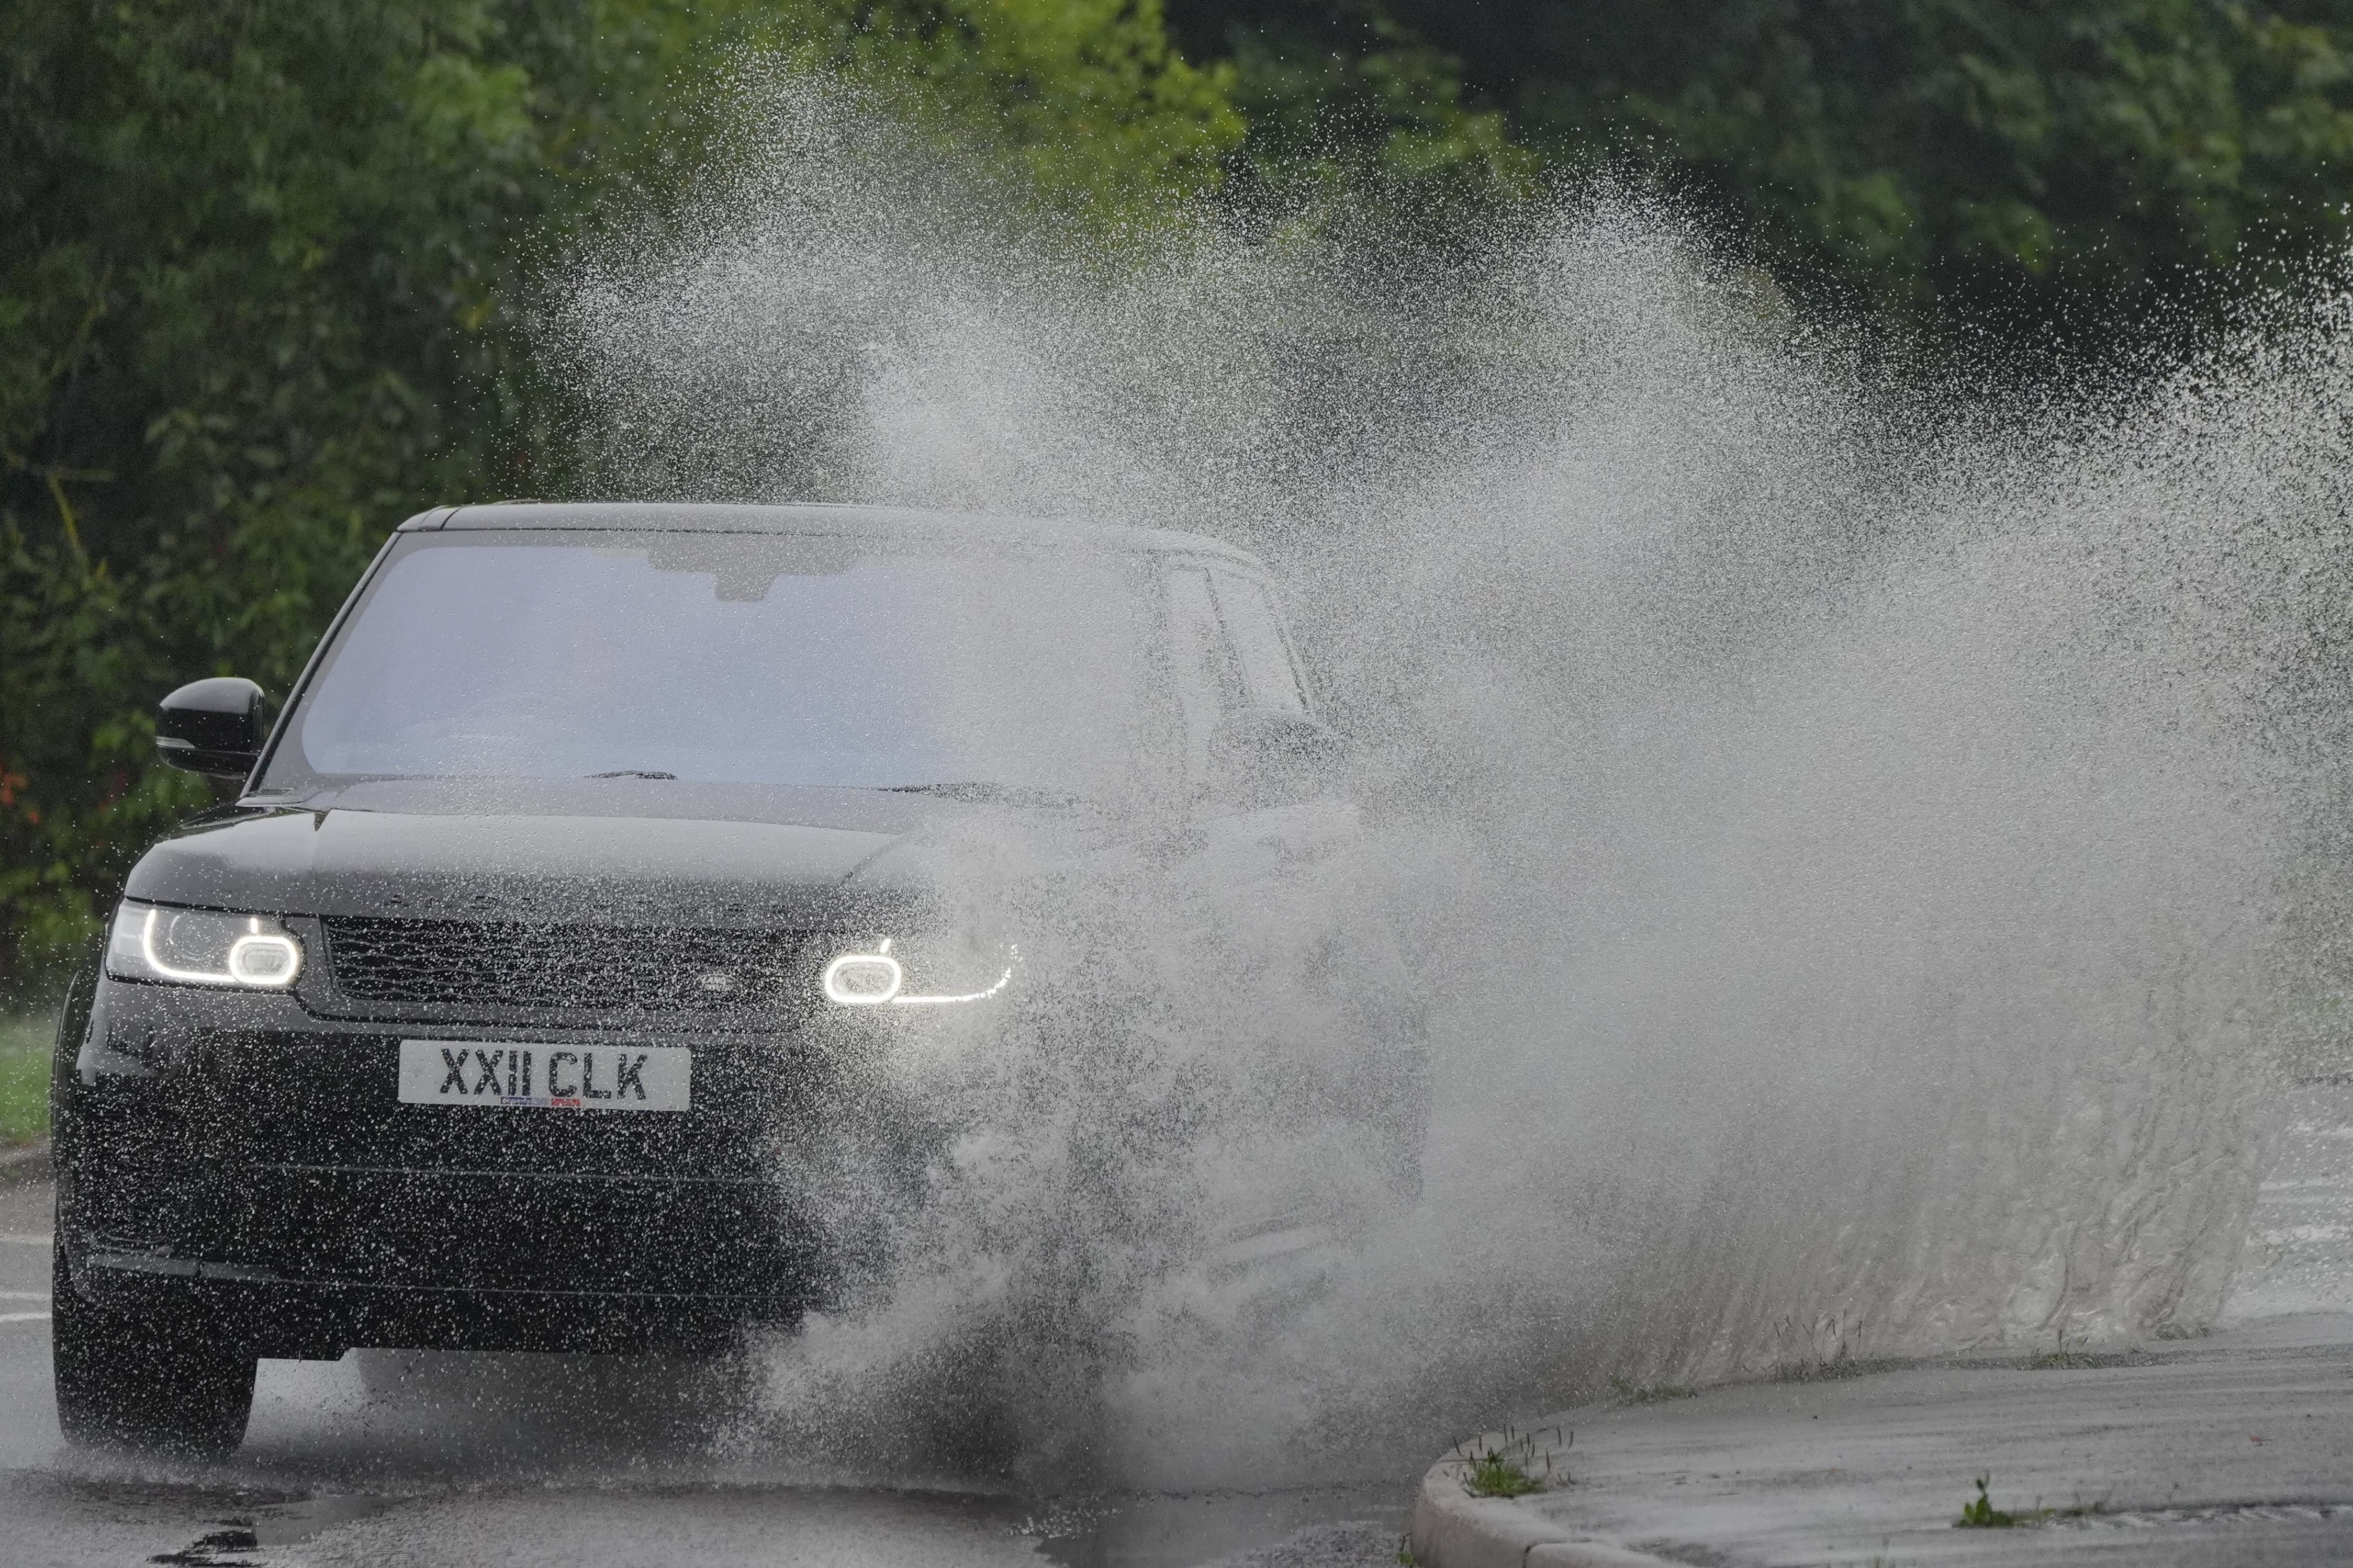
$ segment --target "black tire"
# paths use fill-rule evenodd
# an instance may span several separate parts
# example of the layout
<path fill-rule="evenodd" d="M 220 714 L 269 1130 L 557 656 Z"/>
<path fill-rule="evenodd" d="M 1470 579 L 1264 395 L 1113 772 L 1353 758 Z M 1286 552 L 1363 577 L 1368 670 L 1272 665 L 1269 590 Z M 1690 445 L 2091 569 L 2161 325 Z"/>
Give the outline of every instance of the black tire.
<path fill-rule="evenodd" d="M 52 1323 L 56 1403 L 62 1436 L 73 1447 L 124 1448 L 196 1458 L 226 1456 L 241 1443 L 249 1415 L 259 1362 L 222 1331 L 224 1326 L 188 1310 L 121 1310 L 87 1300 L 73 1287 L 61 1235 L 53 1257 Z"/>

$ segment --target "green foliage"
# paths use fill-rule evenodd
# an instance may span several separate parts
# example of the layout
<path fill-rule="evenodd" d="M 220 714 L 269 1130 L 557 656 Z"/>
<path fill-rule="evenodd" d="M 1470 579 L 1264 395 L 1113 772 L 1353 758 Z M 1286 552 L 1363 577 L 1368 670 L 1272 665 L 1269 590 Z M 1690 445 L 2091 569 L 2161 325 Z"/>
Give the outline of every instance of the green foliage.
<path fill-rule="evenodd" d="M 531 215 L 528 174 L 539 153 L 524 73 L 491 52 L 503 35 L 493 5 L 418 2 L 356 7 L 58 4 L 18 6 L 7 40 L 0 312 L 16 324 L 0 390 L 0 660 L 13 675 L 0 699 L 0 738 L 15 798 L 0 818 L 0 888 L 18 977 L 56 969 L 94 930 L 104 891 L 153 831 L 209 797 L 204 784 L 152 763 L 148 712 L 173 683 L 236 668 L 281 690 L 325 616 L 405 507 L 474 477 L 480 457 L 450 433 L 459 386 L 498 376 L 512 346 L 493 328 L 500 226 Z"/>
<path fill-rule="evenodd" d="M 2212 319 L 2338 255 L 2353 216 L 2353 7 L 2344 0 L 1910 0 L 1875 5 L 1731 0 L 1600 8 L 1556 0 L 1175 0 L 1167 28 L 1154 0 L 0 0 L 0 997 L 42 989 L 88 942 L 121 873 L 154 832 L 208 798 L 207 785 L 153 765 L 147 715 L 173 684 L 232 670 L 280 692 L 357 572 L 401 515 L 440 500 L 567 492 L 577 473 L 567 397 L 533 359 L 533 279 L 605 227 L 655 219 L 726 146 L 733 75 L 764 58 L 885 85 L 960 156 L 997 162 L 1066 223 L 1129 227 L 1213 186 L 1313 218 L 1349 210 L 1442 239 L 1469 211 L 1524 197 L 1556 169 L 1631 167 L 1677 186 L 1765 241 L 1791 295 L 1865 306 L 1936 335 L 1996 325 L 2015 343 L 2095 349 L 2159 315 Z"/>
<path fill-rule="evenodd" d="M 2099 1358 L 2086 1352 L 2082 1341 L 2070 1341 L 2063 1330 L 2056 1333 L 2054 1350 L 2030 1358 L 2026 1364 L 2031 1370 L 2072 1370 L 2099 1365 Z"/>
<path fill-rule="evenodd" d="M 2014 1528 L 2021 1522 L 2015 1514 L 1997 1509 L 1990 1502 L 1989 1492 L 1989 1476 L 1980 1476 L 1977 1480 L 1978 1497 L 1967 1502 L 1955 1524 L 1955 1528 Z"/>
<path fill-rule="evenodd" d="M 1941 307 L 2010 319 L 2015 325 L 2106 333 L 2197 269 L 2289 262 L 2327 251 L 2345 236 L 2346 155 L 2353 147 L 2353 32 L 2292 22 L 2274 9 L 2179 0 L 2081 0 L 2056 6 L 2015 1 L 1788 11 L 1748 0 L 1719 0 L 1702 45 L 1619 55 L 1616 78 L 1530 98 L 1531 117 L 1559 139 L 1655 136 L 1675 146 L 1706 184 L 1826 261 L 1848 289 L 1889 309 L 1925 314 Z"/>
<path fill-rule="evenodd" d="M 1266 188 L 1292 205 L 1350 194 L 1359 200 L 1387 196 L 1393 215 L 1413 210 L 1441 225 L 1464 208 L 1526 195 L 1536 187 L 1540 159 L 1512 137 L 1502 112 L 1472 101 L 1465 89 L 1462 62 L 1398 21 L 1378 0 L 1317 0 L 1269 4 L 1242 0 L 1181 0 L 1171 18 L 1191 53 L 1224 57 L 1249 132 L 1233 162 L 1249 186 Z"/>
<path fill-rule="evenodd" d="M 0 1150 L 37 1137 L 47 1131 L 49 1072 L 54 1025 L 48 1017 L 0 1015 Z"/>
<path fill-rule="evenodd" d="M 1621 1404 L 1641 1405 L 1668 1402 L 1696 1397 L 1695 1391 L 1688 1387 L 1672 1384 L 1638 1384 L 1620 1376 L 1613 1375 L 1609 1380 L 1614 1394 Z"/>
<path fill-rule="evenodd" d="M 1135 193 L 1205 195 L 1213 187 L 1224 153 L 1242 135 L 1243 122 L 1229 100 L 1229 71 L 1196 69 L 1179 56 L 1165 33 L 1158 0 L 943 0 L 898 7 L 843 6 L 844 13 L 868 18 L 862 28 L 841 24 L 842 60 L 871 78 L 920 81 L 953 124 L 992 126 L 1040 191 L 1113 207 L 1133 204 Z"/>
<path fill-rule="evenodd" d="M 1501 1447 L 1456 1447 L 1454 1458 L 1461 1466 L 1461 1481 L 1467 1492 L 1477 1497 L 1512 1498 L 1546 1490 L 1555 1480 L 1550 1449 L 1544 1453 L 1542 1476 L 1530 1469 L 1537 1456 L 1536 1434 L 1517 1432 L 1506 1426 Z M 1564 1449 L 1574 1444 L 1574 1435 L 1555 1427 L 1556 1443 Z M 1557 1479 L 1565 1485 L 1569 1479 L 1565 1471 Z"/>
<path fill-rule="evenodd" d="M 1528 1473 L 1520 1462 L 1502 1453 L 1490 1450 L 1473 1455 L 1467 1463 L 1464 1478 L 1466 1487 L 1477 1497 L 1510 1498 L 1526 1495 L 1544 1489 L 1545 1483 Z"/>
<path fill-rule="evenodd" d="M 206 784 L 153 764 L 149 714 L 179 681 L 234 670 L 282 693 L 323 624 L 392 524 L 440 500 L 562 491 L 571 467 L 564 395 L 534 365 L 528 327 L 533 270 L 610 221 L 639 221 L 688 185 L 725 131 L 732 104 L 712 84 L 752 53 L 899 84 L 960 148 L 1025 173 L 1044 198 L 1103 222 L 1161 207 L 1208 184 L 1240 131 L 1222 73 L 1191 68 L 1168 46 L 1154 0 L 373 0 L 333 5 L 312 0 L 0 0 L 0 995 L 40 990 L 87 944 L 121 874 L 154 833 L 209 797 Z"/>
<path fill-rule="evenodd" d="M 1314 100 L 1291 79 L 1343 79 L 1409 56 L 1447 79 L 1418 98 L 1504 121 L 1512 138 L 1561 166 L 1642 170 L 1715 207 L 1740 232 L 1763 237 L 1794 289 L 1930 329 L 2006 330 L 2014 342 L 2097 351 L 2164 302 L 2190 296 L 2188 318 L 2212 317 L 2329 258 L 2346 241 L 2353 183 L 2353 10 L 2337 0 L 2217 4 L 2211 0 L 1915 0 L 1883 5 L 1795 5 L 1787 0 L 1688 0 L 1673 5 L 1591 7 L 1561 0 L 1502 0 L 1474 7 L 1417 0 L 1179 0 L 1175 21 L 1189 38 L 1229 51 L 1241 72 L 1240 99 Z"/>

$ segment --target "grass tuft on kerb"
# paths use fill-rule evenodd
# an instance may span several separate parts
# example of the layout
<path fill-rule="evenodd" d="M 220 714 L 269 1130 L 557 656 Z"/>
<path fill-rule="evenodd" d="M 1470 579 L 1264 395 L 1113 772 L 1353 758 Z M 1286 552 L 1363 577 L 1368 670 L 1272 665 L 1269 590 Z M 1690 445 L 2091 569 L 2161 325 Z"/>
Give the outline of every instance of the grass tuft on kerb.
<path fill-rule="evenodd" d="M 1454 1455 L 1461 1466 L 1461 1482 L 1466 1491 L 1473 1497 L 1505 1499 L 1529 1495 L 1571 1480 L 1566 1470 L 1554 1471 L 1552 1447 L 1538 1455 L 1535 1433 L 1521 1434 L 1507 1426 L 1502 1431 L 1502 1446 L 1479 1448 L 1457 1443 Z M 1573 1445 L 1574 1435 L 1554 1427 L 1555 1447 L 1564 1450 Z"/>

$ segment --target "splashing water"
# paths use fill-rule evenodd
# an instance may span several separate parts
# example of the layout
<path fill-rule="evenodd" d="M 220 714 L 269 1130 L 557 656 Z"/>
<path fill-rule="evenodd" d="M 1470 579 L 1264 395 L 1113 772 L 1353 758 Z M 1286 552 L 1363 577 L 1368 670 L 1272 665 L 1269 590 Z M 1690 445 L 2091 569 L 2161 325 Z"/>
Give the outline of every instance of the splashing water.
<path fill-rule="evenodd" d="M 1596 1392 L 1609 1376 L 1673 1383 L 1946 1348 L 2195 1331 L 2221 1310 L 2265 1155 L 2263 1019 L 2343 968 L 2342 840 L 2348 370 L 2336 303 L 2129 388 L 2000 401 L 1876 377 L 1853 342 L 1799 323 L 1672 209 L 1628 191 L 1588 190 L 1495 222 L 1444 254 L 1400 251 L 1345 211 L 1316 226 L 1238 234 L 1204 217 L 1093 250 L 1042 226 L 839 85 L 745 75 L 742 155 L 670 226 L 590 258 L 567 277 L 557 323 L 612 494 L 975 507 L 1190 529 L 1257 549 L 1287 578 L 1330 713 L 1360 737 L 1377 878 L 1432 1010 L 1437 1100 L 1421 1205 L 1374 1229 L 1304 1297 L 1266 1312 L 1188 1269 L 1210 1177 L 1121 1123 L 1155 1075 L 1216 1079 L 1210 1145 L 1276 1150 L 1280 1122 L 1252 1100 L 1248 1041 L 1316 1020 L 1208 1016 L 1145 1058 L 1104 1049 L 1096 1011 L 964 1073 L 952 1091 L 982 1125 L 934 1208 L 902 1226 L 888 1290 L 775 1352 L 759 1434 L 852 1464 L 999 1467 L 1037 1481 L 1263 1484 L 1423 1457 L 1482 1420 Z M 1085 918 L 1148 950 L 1155 900 L 1106 873 Z"/>

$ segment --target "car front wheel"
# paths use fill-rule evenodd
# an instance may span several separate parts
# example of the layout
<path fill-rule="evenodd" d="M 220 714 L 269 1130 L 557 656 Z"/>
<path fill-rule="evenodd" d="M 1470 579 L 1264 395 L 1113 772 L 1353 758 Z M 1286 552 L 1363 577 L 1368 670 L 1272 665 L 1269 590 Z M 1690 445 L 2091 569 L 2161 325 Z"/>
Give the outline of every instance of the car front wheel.
<path fill-rule="evenodd" d="M 195 1457 L 225 1456 L 241 1443 L 249 1415 L 258 1360 L 222 1335 L 220 1325 L 185 1309 L 133 1310 L 89 1301 L 74 1289 L 61 1234 L 54 1254 L 52 1322 L 56 1402 L 62 1436 L 73 1447 L 132 1448 Z"/>

